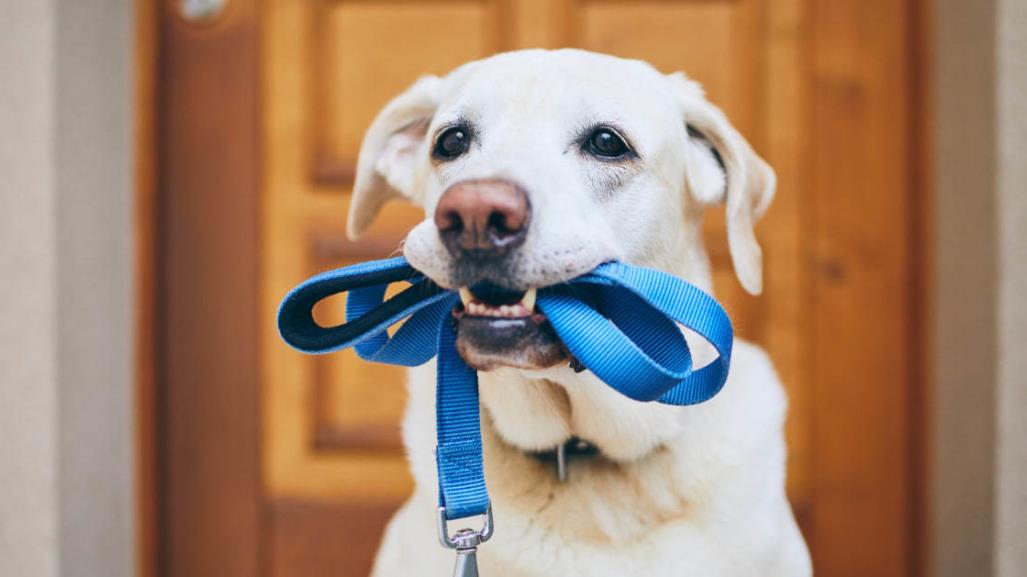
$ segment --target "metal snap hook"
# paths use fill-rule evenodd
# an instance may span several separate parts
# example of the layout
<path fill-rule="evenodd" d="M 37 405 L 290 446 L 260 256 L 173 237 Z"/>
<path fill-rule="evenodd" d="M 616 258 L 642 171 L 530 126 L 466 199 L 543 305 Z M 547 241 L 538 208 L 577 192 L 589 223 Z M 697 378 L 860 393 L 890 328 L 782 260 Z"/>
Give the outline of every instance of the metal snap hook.
<path fill-rule="evenodd" d="M 440 542 L 444 547 L 457 550 L 457 558 L 452 577 L 479 577 L 476 557 L 477 547 L 489 540 L 493 534 L 493 521 L 492 508 L 490 503 L 485 516 L 484 524 L 481 530 L 466 528 L 458 530 L 455 534 L 450 535 L 444 506 L 438 508 L 437 518 L 438 534 Z"/>
<path fill-rule="evenodd" d="M 451 549 L 472 548 L 488 541 L 494 533 L 494 521 L 491 503 L 486 512 L 483 526 L 481 530 L 463 529 L 452 535 L 449 532 L 445 506 L 440 506 L 437 510 L 437 524 L 439 540 L 443 547 Z"/>

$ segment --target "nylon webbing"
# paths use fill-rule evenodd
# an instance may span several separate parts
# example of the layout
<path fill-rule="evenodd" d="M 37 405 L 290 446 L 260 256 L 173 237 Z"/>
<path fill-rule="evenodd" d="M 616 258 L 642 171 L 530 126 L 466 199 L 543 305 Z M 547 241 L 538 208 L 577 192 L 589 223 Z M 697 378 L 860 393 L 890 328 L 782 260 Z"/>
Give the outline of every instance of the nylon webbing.
<path fill-rule="evenodd" d="M 456 352 L 454 322 L 450 313 L 460 300 L 456 293 L 436 286 L 400 257 L 354 265 L 316 275 L 293 289 L 284 299 L 278 311 L 278 327 L 283 340 L 304 353 L 322 354 L 353 346 L 362 359 L 404 366 L 421 365 L 437 355 L 437 459 L 440 501 L 449 520 L 486 513 L 489 505 L 483 466 L 477 374 Z M 733 334 L 728 315 L 710 295 L 681 279 L 652 269 L 611 262 L 559 286 L 539 289 L 537 303 L 572 356 L 604 382 L 631 399 L 677 405 L 699 404 L 717 394 L 728 376 Z M 346 323 L 333 327 L 321 327 L 313 320 L 312 307 L 323 298 L 347 292 Z M 697 333 L 711 343 L 720 355 L 714 361 L 694 371 L 691 355 L 679 324 Z M 403 281 L 411 285 L 391 299 L 384 300 L 387 285 Z M 386 330 L 403 319 L 405 323 L 390 337 Z"/>

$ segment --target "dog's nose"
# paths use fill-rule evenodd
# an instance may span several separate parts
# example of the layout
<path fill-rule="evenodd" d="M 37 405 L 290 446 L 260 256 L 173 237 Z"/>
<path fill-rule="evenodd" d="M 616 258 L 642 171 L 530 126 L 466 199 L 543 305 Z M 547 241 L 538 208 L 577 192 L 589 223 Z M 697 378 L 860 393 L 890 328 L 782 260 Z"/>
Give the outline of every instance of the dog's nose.
<path fill-rule="evenodd" d="M 516 184 L 501 180 L 473 180 L 455 184 L 445 192 L 438 203 L 434 216 L 434 220 L 443 243 L 453 256 L 471 255 L 487 257 L 500 256 L 523 243 L 526 236 L 530 217 L 530 205 L 526 195 Z"/>

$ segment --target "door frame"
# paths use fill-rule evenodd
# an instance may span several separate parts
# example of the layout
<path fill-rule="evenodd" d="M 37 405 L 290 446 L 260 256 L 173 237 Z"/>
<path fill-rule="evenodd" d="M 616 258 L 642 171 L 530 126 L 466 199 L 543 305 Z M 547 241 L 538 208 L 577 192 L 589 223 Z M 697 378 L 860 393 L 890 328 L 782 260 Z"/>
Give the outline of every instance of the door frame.
<path fill-rule="evenodd" d="M 267 573 L 267 504 L 261 488 L 258 290 L 261 131 L 260 16 L 256 0 L 234 0 L 221 18 L 198 26 L 182 20 L 170 2 L 136 0 L 137 30 L 137 335 L 136 352 L 140 539 L 138 549 L 139 575 L 171 577 L 217 574 L 223 577 L 250 577 Z M 929 0 L 807 0 L 804 17 L 809 49 L 801 71 L 808 109 L 805 147 L 826 159 L 853 153 L 852 140 L 838 138 L 838 123 L 861 123 L 877 128 L 862 135 L 866 146 L 894 146 L 901 160 L 879 151 L 866 158 L 865 171 L 888 175 L 881 186 L 839 181 L 836 167 L 816 163 L 805 172 L 812 218 L 803 224 L 817 249 L 810 256 L 806 283 L 813 382 L 813 439 L 864 434 L 874 424 L 870 441 L 857 456 L 812 455 L 812 487 L 832 486 L 832 494 L 815 496 L 809 538 L 820 574 L 843 574 L 924 575 L 927 492 L 930 320 L 932 262 L 930 214 L 932 205 L 930 116 L 931 12 Z M 898 363 L 892 397 L 862 398 L 850 368 L 869 361 L 831 338 L 858 303 L 876 290 L 874 303 L 894 311 L 895 325 L 876 327 L 868 335 L 885 340 L 879 349 L 884 365 Z M 832 211 L 845 210 L 870 223 L 882 209 L 896 208 L 906 233 L 895 243 L 901 253 L 880 270 L 861 266 L 848 248 L 837 246 Z M 887 90 L 837 75 L 833 61 L 866 58 L 868 47 L 838 13 L 880 18 L 895 27 L 875 36 L 876 48 L 895 58 L 875 63 L 881 75 L 902 80 L 900 90 Z M 853 557 L 824 558 L 817 555 L 817 543 L 851 543 L 859 533 L 874 536 L 874 548 L 852 548 Z M 809 194 L 816 186 L 841 190 L 848 203 Z M 210 146 L 211 129 L 232 135 L 231 146 Z M 858 464 L 884 472 L 869 479 L 851 473 Z M 894 273 L 907 281 L 900 291 L 880 292 L 895 283 Z M 895 109 L 907 111 L 896 125 L 886 121 Z M 883 98 L 861 109 L 859 98 Z M 875 252 L 874 238 L 858 238 Z M 864 518 L 868 501 L 878 512 Z M 205 458 L 193 458 L 203 445 Z M 219 87 L 215 78 L 232 79 Z M 869 525 L 852 522 L 854 514 Z"/>
<path fill-rule="evenodd" d="M 222 14 L 209 22 L 193 23 L 179 15 L 174 1 L 135 0 L 137 64 L 136 69 L 136 288 L 137 308 L 136 377 L 138 518 L 137 574 L 143 577 L 170 577 L 208 575 L 255 577 L 266 573 L 260 457 L 260 387 L 258 330 L 260 154 L 259 24 L 256 0 L 231 0 Z"/>

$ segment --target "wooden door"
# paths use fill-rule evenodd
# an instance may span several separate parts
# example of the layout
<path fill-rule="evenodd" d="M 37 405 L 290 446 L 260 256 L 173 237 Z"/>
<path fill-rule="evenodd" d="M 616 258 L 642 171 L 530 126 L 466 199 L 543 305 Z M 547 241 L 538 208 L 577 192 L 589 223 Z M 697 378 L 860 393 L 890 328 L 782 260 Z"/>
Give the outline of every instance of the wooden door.
<path fill-rule="evenodd" d="M 226 429 L 216 415 L 176 419 L 207 398 L 224 405 L 223 389 L 198 371 L 171 371 L 164 381 L 176 402 L 164 408 L 165 437 L 173 442 L 161 465 L 168 474 L 163 510 L 168 575 L 268 575 L 273 577 L 366 575 L 384 522 L 412 488 L 397 428 L 404 403 L 403 370 L 358 362 L 351 352 L 312 358 L 293 352 L 279 340 L 273 322 L 277 303 L 290 287 L 318 270 L 394 254 L 405 231 L 423 215 L 409 206 L 390 204 L 364 240 L 347 242 L 343 230 L 360 138 L 378 109 L 421 74 L 445 72 L 466 61 L 517 48 L 573 46 L 647 60 L 665 71 L 683 70 L 699 81 L 779 174 L 779 196 L 757 231 L 765 253 L 765 294 L 757 299 L 744 294 L 732 273 L 721 214 L 706 219 L 717 294 L 736 321 L 738 334 L 768 348 L 790 396 L 788 492 L 813 551 L 818 576 L 896 576 L 916 573 L 918 554 L 916 437 L 918 312 L 909 298 L 917 280 L 917 158 L 907 152 L 918 137 L 910 106 L 917 93 L 911 0 L 263 0 L 236 0 L 225 16 L 196 30 L 165 13 L 163 83 L 193 78 L 215 113 L 255 131 L 249 161 L 233 167 L 255 181 L 231 185 L 260 196 L 224 218 L 242 223 L 243 238 L 212 232 L 210 239 L 231 249 L 212 255 L 199 247 L 172 249 L 165 273 L 184 276 L 183 260 L 224 264 L 250 258 L 253 336 L 255 379 L 235 388 L 245 423 Z M 198 430 L 229 435 L 245 444 L 256 462 L 234 456 L 228 469 L 257 495 L 226 495 L 215 450 L 227 457 L 232 447 L 204 448 Z M 251 526 L 232 541 L 203 530 L 203 543 L 189 533 L 191 523 L 227 528 L 202 486 L 216 487 Z M 191 182 L 190 198 L 169 202 L 166 220 L 182 224 L 205 194 L 226 196 L 209 166 Z M 174 282 L 162 305 L 170 316 L 185 312 L 184 299 L 203 299 L 202 282 L 221 299 L 216 272 Z M 259 109 L 240 112 L 213 78 L 241 61 L 250 66 L 235 93 Z M 167 323 L 162 344 L 171 351 L 192 325 L 199 341 L 219 336 L 199 333 L 210 319 L 196 313 L 188 323 Z M 207 160 L 193 157 L 193 168 L 165 152 L 163 170 L 174 169 L 183 180 Z M 168 122 L 194 114 L 185 101 L 162 103 Z M 164 148 L 182 146 L 183 127 L 165 123 Z M 191 229 L 169 226 L 162 235 L 164 247 L 184 239 Z M 218 562 L 218 542 L 246 561 Z M 317 313 L 326 321 L 338 315 L 339 303 L 325 303 Z M 211 64 L 215 51 L 227 61 Z M 215 224 L 190 222 L 195 229 Z"/>

